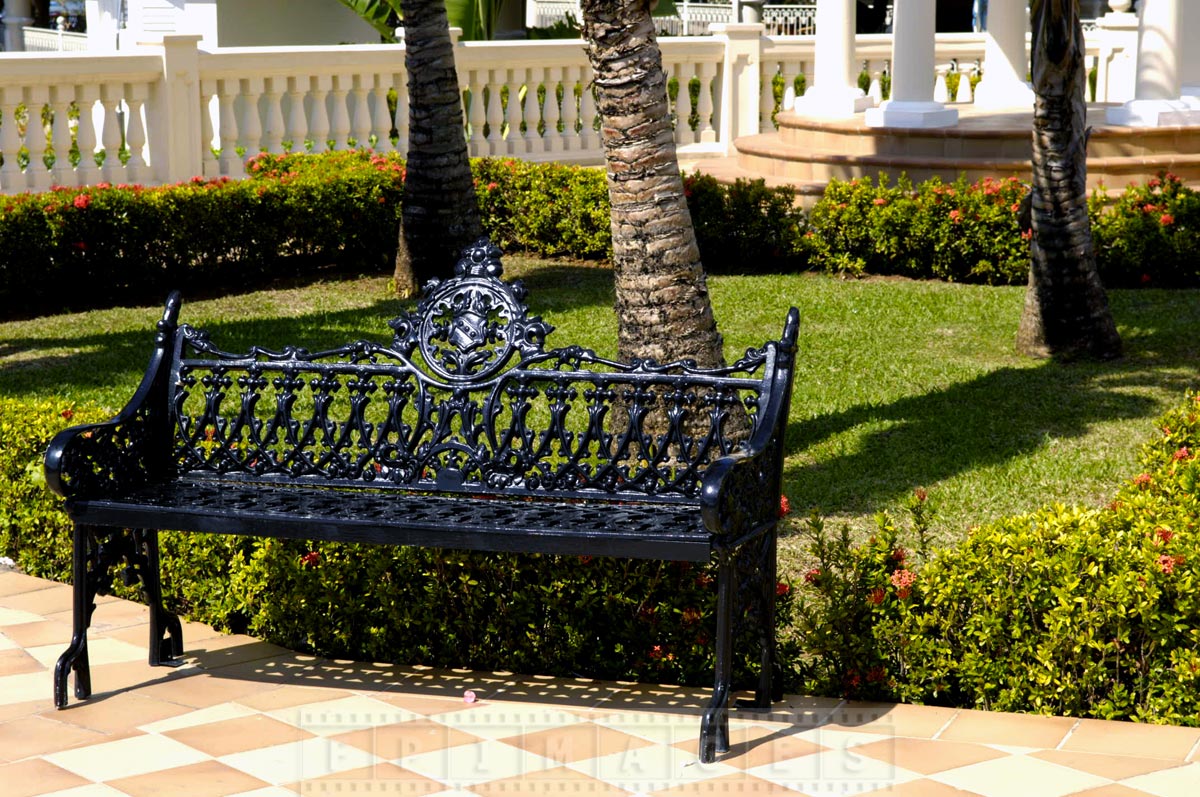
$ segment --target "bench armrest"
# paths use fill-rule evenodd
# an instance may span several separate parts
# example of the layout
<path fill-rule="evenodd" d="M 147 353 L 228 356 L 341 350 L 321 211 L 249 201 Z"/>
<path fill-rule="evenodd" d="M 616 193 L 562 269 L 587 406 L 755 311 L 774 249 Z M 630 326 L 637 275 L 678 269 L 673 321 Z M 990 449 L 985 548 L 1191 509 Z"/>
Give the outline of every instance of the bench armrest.
<path fill-rule="evenodd" d="M 764 450 L 740 452 L 721 458 L 710 465 L 703 478 L 701 497 L 701 512 L 706 528 L 712 533 L 730 542 L 762 531 L 778 521 L 781 493 L 778 461 L 773 445 Z"/>
<path fill-rule="evenodd" d="M 44 471 L 47 484 L 53 492 L 68 499 L 115 495 L 139 486 L 160 475 L 166 469 L 169 455 L 170 433 L 167 415 L 167 390 L 171 357 L 181 299 L 178 292 L 172 292 L 167 301 L 162 320 L 158 321 L 154 352 L 139 387 L 125 408 L 109 421 L 70 427 L 57 434 L 51 441 L 45 454 Z"/>

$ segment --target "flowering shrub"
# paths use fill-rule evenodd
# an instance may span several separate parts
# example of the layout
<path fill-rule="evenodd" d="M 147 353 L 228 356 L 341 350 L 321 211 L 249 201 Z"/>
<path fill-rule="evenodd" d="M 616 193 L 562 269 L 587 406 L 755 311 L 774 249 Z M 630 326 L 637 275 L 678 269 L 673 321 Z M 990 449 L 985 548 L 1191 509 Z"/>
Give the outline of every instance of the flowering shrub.
<path fill-rule="evenodd" d="M 1200 483 L 1200 394 L 1194 394 L 1160 420 L 1155 436 L 1142 450 L 1140 468 L 1108 506 L 1097 510 L 1053 506 L 974 529 L 962 544 L 921 557 L 897 556 L 896 528 L 883 518 L 879 532 L 862 546 L 852 546 L 846 537 L 812 547 L 819 565 L 811 571 L 796 607 L 799 642 L 809 657 L 801 664 L 801 684 L 818 692 L 979 708 L 1200 725 Z M 925 522 L 918 513 L 912 526 L 919 530 Z M 925 507 L 919 494 L 910 506 Z"/>
<path fill-rule="evenodd" d="M 914 188 L 904 176 L 894 186 L 882 175 L 876 183 L 869 179 L 831 182 L 811 212 L 806 240 L 812 252 L 811 266 L 835 273 L 862 274 L 896 274 L 910 277 L 992 284 L 1015 284 L 1026 280 L 1028 272 L 1028 244 L 1018 225 L 1020 205 L 1027 189 L 1014 178 L 995 180 L 987 178 L 973 185 L 962 178 L 949 185 L 933 178 Z"/>
<path fill-rule="evenodd" d="M 1100 190 L 1094 193 L 1089 204 L 1099 268 L 1106 285 L 1110 287 L 1192 287 L 1200 285 L 1200 264 L 1194 255 L 1200 246 L 1200 194 L 1185 186 L 1174 174 L 1164 173 L 1142 185 L 1131 184 L 1111 204 Z"/>

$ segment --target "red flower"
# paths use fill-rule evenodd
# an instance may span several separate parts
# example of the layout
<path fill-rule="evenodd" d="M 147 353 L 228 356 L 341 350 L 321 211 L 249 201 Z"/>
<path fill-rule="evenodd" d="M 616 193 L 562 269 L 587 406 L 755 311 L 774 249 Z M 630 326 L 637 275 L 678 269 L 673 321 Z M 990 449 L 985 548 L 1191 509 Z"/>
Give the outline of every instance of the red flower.
<path fill-rule="evenodd" d="M 300 560 L 302 565 L 305 567 L 314 567 L 320 562 L 320 556 L 318 552 L 314 551 L 311 551 L 302 556 Z"/>
<path fill-rule="evenodd" d="M 1148 473 L 1141 473 L 1133 478 L 1133 484 L 1141 489 L 1145 489 L 1150 486 L 1154 478 Z"/>
<path fill-rule="evenodd" d="M 883 588 L 878 587 L 872 590 L 868 598 L 869 602 L 874 605 L 881 605 L 885 597 L 885 592 Z"/>
<path fill-rule="evenodd" d="M 682 619 L 685 624 L 692 625 L 699 622 L 702 618 L 701 612 L 697 609 L 693 607 L 688 607 L 683 610 L 682 615 Z"/>
<path fill-rule="evenodd" d="M 1175 221 L 1174 216 L 1169 213 L 1163 213 L 1160 217 L 1159 221 L 1161 225 L 1166 226 L 1172 225 Z"/>
<path fill-rule="evenodd" d="M 60 414 L 61 417 L 68 420 L 72 419 L 74 415 L 73 409 L 68 408 L 63 410 Z"/>
<path fill-rule="evenodd" d="M 1186 446 L 1177 450 L 1173 455 L 1173 459 L 1176 461 L 1186 460 L 1191 458 L 1191 453 Z"/>
<path fill-rule="evenodd" d="M 90 194 L 78 194 L 74 199 L 73 202 L 74 207 L 78 209 L 85 209 L 89 206 L 91 199 Z"/>
<path fill-rule="evenodd" d="M 1175 534 L 1171 531 L 1164 528 L 1157 528 L 1155 532 L 1159 540 L 1164 544 L 1169 543 Z"/>
<path fill-rule="evenodd" d="M 911 588 L 916 579 L 915 574 L 905 568 L 894 572 L 891 577 L 891 582 L 897 589 L 897 594 L 899 598 L 904 599 L 908 597 L 911 591 Z"/>
<path fill-rule="evenodd" d="M 1140 279 L 1141 284 L 1145 285 L 1150 283 L 1153 280 L 1149 274 L 1143 273 Z"/>
<path fill-rule="evenodd" d="M 893 560 L 903 563 L 907 557 L 907 552 L 905 548 L 901 547 L 897 547 L 893 552 L 892 557 Z"/>
<path fill-rule="evenodd" d="M 661 645 L 653 645 L 649 652 L 649 657 L 652 659 L 657 660 L 662 658 L 664 653 Z"/>
<path fill-rule="evenodd" d="M 779 517 L 783 517 L 791 513 L 790 503 L 786 495 L 780 495 Z"/>
<path fill-rule="evenodd" d="M 1176 560 L 1173 556 L 1166 554 L 1158 556 L 1157 563 L 1161 571 L 1165 574 L 1172 574 L 1176 564 Z"/>
<path fill-rule="evenodd" d="M 883 197 L 877 197 L 873 200 L 873 204 L 877 206 L 884 206 L 888 204 L 888 200 Z"/>
<path fill-rule="evenodd" d="M 928 494 L 927 490 L 923 487 L 919 487 L 914 490 L 914 496 L 918 502 L 923 503 L 927 500 Z"/>
<path fill-rule="evenodd" d="M 784 582 L 777 582 L 776 589 L 776 596 L 780 597 L 785 596 L 790 593 L 791 589 L 790 585 Z"/>
<path fill-rule="evenodd" d="M 949 217 L 952 222 L 957 223 L 961 220 L 962 215 L 961 210 L 955 209 L 950 211 Z"/>
<path fill-rule="evenodd" d="M 813 568 L 804 573 L 804 581 L 808 584 L 814 584 L 820 576 L 821 572 L 820 568 Z"/>

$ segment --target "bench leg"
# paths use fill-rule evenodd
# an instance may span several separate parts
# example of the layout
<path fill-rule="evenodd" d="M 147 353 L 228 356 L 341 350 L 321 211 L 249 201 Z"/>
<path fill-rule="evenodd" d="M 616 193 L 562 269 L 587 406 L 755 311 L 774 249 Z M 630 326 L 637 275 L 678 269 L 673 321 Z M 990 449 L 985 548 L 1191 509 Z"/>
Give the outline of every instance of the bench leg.
<path fill-rule="evenodd" d="M 73 629 L 71 643 L 57 661 L 54 674 L 54 701 L 57 708 L 65 708 L 68 702 L 68 677 L 71 671 L 75 671 L 75 696 L 80 699 L 85 699 L 91 695 L 90 671 L 87 648 L 87 632 L 95 606 L 94 601 L 97 591 L 97 579 L 89 565 L 95 557 L 92 528 L 76 523 L 73 532 L 73 551 L 72 560 L 73 582 Z"/>
<path fill-rule="evenodd" d="M 143 592 L 150 611 L 149 665 L 154 666 L 165 666 L 176 667 L 182 664 L 183 645 L 181 624 L 177 616 L 165 610 L 162 599 L 158 537 L 157 530 L 142 530 L 134 531 L 136 546 L 142 558 L 137 569 L 142 583 Z"/>
<path fill-rule="evenodd" d="M 710 704 L 703 716 L 699 744 L 699 756 L 701 763 L 713 763 L 717 753 L 727 752 L 730 748 L 728 719 L 732 677 L 732 606 L 737 590 L 732 556 L 727 552 L 722 552 L 718 570 L 717 616 L 714 690 Z"/>
<path fill-rule="evenodd" d="M 782 681 L 777 671 L 778 666 L 775 647 L 775 620 L 777 573 L 776 530 L 772 530 L 742 548 L 741 555 L 746 560 L 743 565 L 744 572 L 753 576 L 749 579 L 750 599 L 754 605 L 753 613 L 760 644 L 760 665 L 759 680 L 753 700 L 738 700 L 737 708 L 765 711 L 770 709 L 774 701 L 782 699 Z"/>

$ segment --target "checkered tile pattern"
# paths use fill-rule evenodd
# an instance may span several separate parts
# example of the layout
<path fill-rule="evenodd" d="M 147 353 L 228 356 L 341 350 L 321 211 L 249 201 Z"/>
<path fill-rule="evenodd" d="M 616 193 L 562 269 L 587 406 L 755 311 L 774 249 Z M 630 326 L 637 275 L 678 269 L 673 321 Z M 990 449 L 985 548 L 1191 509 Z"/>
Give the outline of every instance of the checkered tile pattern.
<path fill-rule="evenodd" d="M 203 625 L 187 625 L 188 664 L 175 670 L 146 666 L 147 611 L 137 604 L 107 599 L 97 609 L 90 646 L 95 696 L 59 712 L 52 708 L 50 670 L 70 637 L 70 588 L 10 572 L 0 573 L 0 794 L 11 797 L 53 794 L 74 797 L 291 797 L 298 795 L 463 795 L 474 797 L 521 795 L 851 795 L 1027 797 L 1193 797 L 1200 792 L 1200 729 L 1030 716 L 792 697 L 768 713 L 736 713 L 731 725 L 733 749 L 710 765 L 699 764 L 695 750 L 704 692 L 674 687 L 542 678 L 325 660 L 301 655 L 245 637 L 218 635 Z"/>

